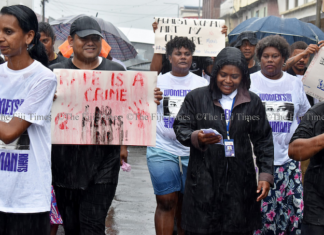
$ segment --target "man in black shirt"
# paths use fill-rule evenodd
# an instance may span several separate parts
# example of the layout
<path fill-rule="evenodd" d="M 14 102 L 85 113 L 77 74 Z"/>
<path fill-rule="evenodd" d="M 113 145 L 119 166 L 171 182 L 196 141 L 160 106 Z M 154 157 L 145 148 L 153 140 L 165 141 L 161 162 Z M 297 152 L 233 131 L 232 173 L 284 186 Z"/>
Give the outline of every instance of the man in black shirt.
<path fill-rule="evenodd" d="M 56 38 L 56 37 L 52 28 L 51 25 L 46 22 L 40 22 L 38 28 L 38 32 L 39 32 L 41 36 L 40 38 L 40 42 L 42 42 L 45 48 L 46 53 L 48 57 L 49 61 L 48 66 L 52 65 L 56 63 L 62 62 L 68 59 L 59 54 L 56 54 L 54 51 L 54 45 Z"/>
<path fill-rule="evenodd" d="M 127 154 L 127 150 L 126 146 L 109 145 L 53 145 L 52 152 L 52 167 L 53 181 L 58 207 L 64 222 L 65 235 L 86 234 L 100 235 L 105 233 L 105 219 L 109 208 L 115 194 L 120 166 L 120 157 L 126 158 Z M 51 69 L 78 69 L 118 71 L 124 71 L 124 68 L 119 64 L 99 56 L 101 49 L 102 36 L 99 24 L 92 18 L 85 16 L 74 21 L 71 26 L 70 33 L 68 41 L 74 52 L 74 57 L 63 62 L 50 66 Z M 162 92 L 155 91 L 155 98 L 162 99 Z"/>
<path fill-rule="evenodd" d="M 299 161 L 304 161 L 310 158 L 310 163 L 306 172 L 304 182 L 304 211 L 302 229 L 302 235 L 324 235 L 324 133 L 324 126 L 323 122 L 324 112 L 324 103 L 322 102 L 313 106 L 304 116 L 301 122 L 295 132 L 290 142 L 288 154 L 290 158 Z"/>
<path fill-rule="evenodd" d="M 260 70 L 261 68 L 259 64 L 254 60 L 255 52 L 256 45 L 258 41 L 257 37 L 255 33 L 251 31 L 245 31 L 247 32 L 242 32 L 238 37 L 234 46 L 235 47 L 241 50 L 241 51 L 244 55 L 248 63 L 249 73 L 251 74 L 256 72 Z"/>

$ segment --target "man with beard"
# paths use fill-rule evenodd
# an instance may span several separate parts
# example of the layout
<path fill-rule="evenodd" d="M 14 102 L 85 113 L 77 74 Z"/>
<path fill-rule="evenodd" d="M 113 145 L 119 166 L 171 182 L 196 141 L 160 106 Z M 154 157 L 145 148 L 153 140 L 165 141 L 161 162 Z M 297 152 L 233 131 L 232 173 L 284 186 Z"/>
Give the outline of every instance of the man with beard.
<path fill-rule="evenodd" d="M 255 33 L 251 31 L 245 31 L 247 32 L 242 32 L 238 37 L 234 46 L 235 47 L 241 50 L 248 63 L 248 67 L 249 71 L 250 74 L 254 73 L 260 70 L 261 68 L 259 64 L 254 60 L 255 52 L 255 48 L 258 41 L 257 37 Z"/>

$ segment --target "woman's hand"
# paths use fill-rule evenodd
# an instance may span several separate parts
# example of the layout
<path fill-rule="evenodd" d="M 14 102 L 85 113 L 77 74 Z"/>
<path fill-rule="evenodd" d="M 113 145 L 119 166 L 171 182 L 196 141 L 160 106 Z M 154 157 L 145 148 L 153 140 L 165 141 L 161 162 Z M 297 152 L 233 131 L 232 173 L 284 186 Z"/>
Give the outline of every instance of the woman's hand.
<path fill-rule="evenodd" d="M 213 133 L 204 134 L 203 131 L 200 131 L 198 134 L 198 141 L 200 145 L 205 145 L 219 143 L 221 141 L 222 137 L 218 135 L 216 135 Z"/>
<path fill-rule="evenodd" d="M 120 148 L 120 164 L 122 167 L 123 163 L 123 162 L 127 163 L 128 154 L 127 150 L 127 146 L 123 145 L 121 145 Z"/>
<path fill-rule="evenodd" d="M 260 201 L 266 197 L 267 197 L 268 194 L 270 189 L 270 184 L 266 181 L 259 181 L 257 191 L 257 193 L 260 193 L 262 188 L 262 193 L 257 199 L 257 201 Z"/>
<path fill-rule="evenodd" d="M 154 90 L 154 98 L 155 98 L 154 102 L 158 105 L 160 104 L 160 100 L 162 100 L 163 96 L 163 92 L 159 90 L 161 89 L 156 87 Z"/>

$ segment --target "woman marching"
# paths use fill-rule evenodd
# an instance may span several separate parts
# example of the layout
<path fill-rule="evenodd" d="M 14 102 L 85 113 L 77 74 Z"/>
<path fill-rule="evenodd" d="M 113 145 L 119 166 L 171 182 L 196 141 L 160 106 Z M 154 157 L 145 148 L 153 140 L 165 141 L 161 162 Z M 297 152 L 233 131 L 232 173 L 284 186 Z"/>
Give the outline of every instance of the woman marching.
<path fill-rule="evenodd" d="M 289 158 L 288 153 L 288 148 L 290 140 L 298 125 L 298 119 L 306 113 L 310 106 L 303 88 L 303 85 L 300 79 L 287 73 L 282 71 L 283 64 L 289 57 L 289 45 L 283 37 L 277 35 L 264 38 L 258 42 L 256 49 L 256 53 L 261 65 L 261 71 L 255 73 L 251 75 L 251 90 L 259 95 L 266 109 L 267 117 L 272 128 L 274 145 L 274 188 L 271 189 L 268 196 L 262 201 L 262 209 L 263 227 L 256 231 L 254 235 L 284 235 L 282 234 L 296 235 L 300 234 L 301 221 L 304 206 L 302 197 L 303 189 L 301 179 L 301 173 L 298 162 Z"/>
<path fill-rule="evenodd" d="M 14 5 L 7 7 L 3 7 L 0 12 L 0 51 L 8 58 L 8 62 L 0 65 L 0 110 L 1 114 L 0 129 L 0 178 L 3 179 L 0 189 L 0 234 L 9 235 L 49 234 L 50 226 L 49 212 L 51 207 L 51 141 L 50 112 L 56 87 L 56 77 L 46 66 L 48 60 L 43 46 L 39 40 L 37 17 L 33 11 L 24 5 Z"/>
<path fill-rule="evenodd" d="M 185 146 L 190 146 L 190 158 L 184 195 L 182 211 L 182 226 L 187 235 L 209 234 L 218 235 L 251 235 L 255 229 L 261 227 L 261 216 L 260 212 L 261 200 L 267 196 L 270 187 L 273 183 L 273 146 L 271 129 L 267 120 L 265 110 L 259 97 L 253 93 L 249 92 L 250 82 L 248 67 L 244 56 L 238 48 L 224 48 L 215 59 L 210 86 L 199 88 L 188 93 L 174 123 L 174 129 L 178 140 Z M 251 141 L 253 143 L 260 174 L 257 183 L 252 153 Z M 220 135 L 203 131 L 210 128 L 216 130 Z"/>

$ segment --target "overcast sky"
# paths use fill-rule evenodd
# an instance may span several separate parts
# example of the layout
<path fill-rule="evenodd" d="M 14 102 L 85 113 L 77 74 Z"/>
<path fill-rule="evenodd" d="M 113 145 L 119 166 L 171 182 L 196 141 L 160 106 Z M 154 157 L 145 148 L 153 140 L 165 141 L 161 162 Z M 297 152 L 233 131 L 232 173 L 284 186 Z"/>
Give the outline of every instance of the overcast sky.
<path fill-rule="evenodd" d="M 199 6 L 199 0 L 107 0 L 49 0 L 45 5 L 45 17 L 53 17 L 55 20 L 64 16 L 80 14 L 85 14 L 95 16 L 98 12 L 98 16 L 120 27 L 127 27 L 147 29 L 152 29 L 153 17 L 157 16 L 172 17 L 177 17 L 177 12 L 178 6 L 175 4 L 179 4 L 180 7 L 185 5 L 188 6 Z M 34 0 L 35 11 L 40 14 L 42 10 L 41 7 L 40 0 Z M 167 4 L 163 3 L 172 3 L 175 5 Z"/>

